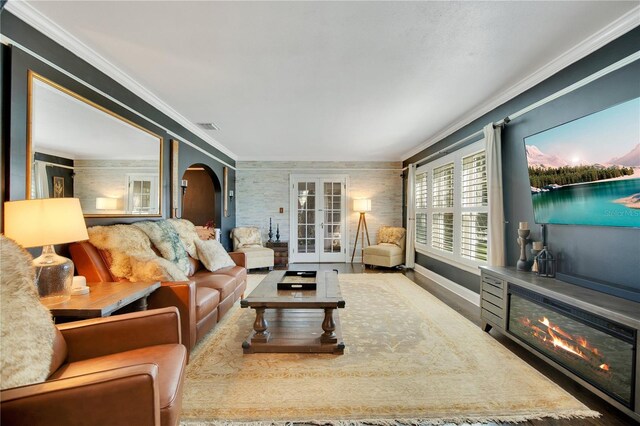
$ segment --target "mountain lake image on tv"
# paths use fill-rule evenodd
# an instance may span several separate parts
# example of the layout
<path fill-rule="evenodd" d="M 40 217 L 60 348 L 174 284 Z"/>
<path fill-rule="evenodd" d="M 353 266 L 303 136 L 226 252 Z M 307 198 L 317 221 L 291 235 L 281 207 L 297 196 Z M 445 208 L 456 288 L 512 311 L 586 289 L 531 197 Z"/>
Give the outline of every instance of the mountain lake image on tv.
<path fill-rule="evenodd" d="M 640 97 L 530 136 L 524 138 L 533 203 L 535 222 L 543 224 L 562 224 L 631 227 L 640 228 Z"/>

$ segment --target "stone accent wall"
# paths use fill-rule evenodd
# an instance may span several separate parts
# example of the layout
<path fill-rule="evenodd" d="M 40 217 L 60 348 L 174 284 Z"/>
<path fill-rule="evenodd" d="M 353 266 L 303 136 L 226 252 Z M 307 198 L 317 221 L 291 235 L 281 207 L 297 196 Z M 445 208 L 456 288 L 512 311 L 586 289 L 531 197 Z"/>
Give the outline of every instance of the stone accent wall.
<path fill-rule="evenodd" d="M 128 193 L 126 186 L 126 177 L 128 173 L 135 173 L 153 175 L 158 175 L 159 168 L 157 160 L 75 160 L 74 196 L 79 199 L 84 213 L 105 213 L 110 214 L 125 213 L 125 199 Z M 95 201 L 97 197 L 117 198 L 118 208 L 114 211 L 96 211 Z"/>
<path fill-rule="evenodd" d="M 290 211 L 290 193 L 289 186 L 291 174 L 311 174 L 315 175 L 328 174 L 344 174 L 349 176 L 349 192 L 347 196 L 347 212 L 349 231 L 347 242 L 348 261 L 350 260 L 359 217 L 359 213 L 352 210 L 354 198 L 370 198 L 372 202 L 372 210 L 366 216 L 371 244 L 376 244 L 379 227 L 383 225 L 402 226 L 402 162 L 275 162 L 237 161 L 236 190 L 236 202 L 237 207 L 236 226 L 257 226 L 261 231 L 264 242 L 268 239 L 269 218 L 272 218 L 274 235 L 278 224 L 280 228 L 280 240 L 289 241 Z M 360 240 L 355 260 L 360 260 Z M 282 214 L 278 212 L 281 207 L 285 210 Z"/>

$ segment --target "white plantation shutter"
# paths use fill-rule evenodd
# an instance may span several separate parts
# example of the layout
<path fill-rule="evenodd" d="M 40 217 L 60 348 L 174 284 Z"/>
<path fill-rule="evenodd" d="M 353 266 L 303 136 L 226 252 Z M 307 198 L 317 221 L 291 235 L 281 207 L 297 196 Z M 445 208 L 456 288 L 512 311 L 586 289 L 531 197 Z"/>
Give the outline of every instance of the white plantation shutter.
<path fill-rule="evenodd" d="M 453 253 L 454 224 L 453 217 L 453 213 L 434 213 L 432 216 L 432 248 L 444 251 L 449 253 Z"/>
<path fill-rule="evenodd" d="M 433 187 L 432 191 L 433 207 L 436 208 L 453 208 L 454 196 L 454 163 L 450 163 L 433 170 Z"/>
<path fill-rule="evenodd" d="M 468 207 L 487 206 L 487 183 L 486 160 L 485 151 L 480 152 L 463 158 L 462 183 L 462 207 Z"/>
<path fill-rule="evenodd" d="M 415 201 L 416 223 L 416 243 L 421 244 L 427 244 L 428 239 L 427 234 L 427 216 L 428 200 L 427 196 L 428 174 L 427 172 L 424 172 L 416 174 L 415 185 Z"/>
<path fill-rule="evenodd" d="M 465 258 L 480 261 L 487 261 L 488 204 L 486 158 L 485 151 L 472 154 L 462 159 L 461 211 L 461 234 L 460 255 Z"/>
<path fill-rule="evenodd" d="M 435 249 L 444 251 L 453 254 L 454 240 L 454 163 L 448 163 L 433 170 L 432 197 L 432 204 L 431 247 Z"/>

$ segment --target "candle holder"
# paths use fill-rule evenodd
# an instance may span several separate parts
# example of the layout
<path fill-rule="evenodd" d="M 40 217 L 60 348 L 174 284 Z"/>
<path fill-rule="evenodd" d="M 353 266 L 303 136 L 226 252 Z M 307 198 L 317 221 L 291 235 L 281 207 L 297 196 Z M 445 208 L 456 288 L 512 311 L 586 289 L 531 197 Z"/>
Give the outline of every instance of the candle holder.
<path fill-rule="evenodd" d="M 533 272 L 538 272 L 538 266 L 537 255 L 542 251 L 537 249 L 532 248 L 531 251 L 533 258 L 533 264 L 531 270 Z"/>
<path fill-rule="evenodd" d="M 280 242 L 280 237 L 279 224 L 277 224 L 276 233 L 276 242 Z"/>
<path fill-rule="evenodd" d="M 517 263 L 517 270 L 524 271 L 528 271 L 530 268 L 530 264 L 527 259 L 526 247 L 527 247 L 529 239 L 530 231 L 529 229 L 518 229 L 518 233 L 519 237 L 518 237 L 517 241 L 520 247 L 520 257 Z"/>
<path fill-rule="evenodd" d="M 272 221 L 271 217 L 270 220 L 270 222 L 268 236 L 269 237 L 268 242 L 272 242 L 273 241 L 272 237 L 273 239 Z"/>

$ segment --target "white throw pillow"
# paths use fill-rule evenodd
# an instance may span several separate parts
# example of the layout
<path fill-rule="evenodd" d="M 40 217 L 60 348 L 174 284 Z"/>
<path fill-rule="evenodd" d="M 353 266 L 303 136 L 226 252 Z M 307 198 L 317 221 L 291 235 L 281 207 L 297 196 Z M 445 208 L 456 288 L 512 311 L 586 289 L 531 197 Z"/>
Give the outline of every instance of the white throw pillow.
<path fill-rule="evenodd" d="M 42 382 L 47 378 L 52 360 L 55 329 L 49 310 L 40 302 L 35 284 L 34 269 L 31 256 L 12 240 L 0 235 L 0 338 L 2 349 L 0 353 L 0 384 L 2 389 Z"/>
<path fill-rule="evenodd" d="M 235 266 L 235 263 L 221 244 L 215 240 L 196 240 L 195 242 L 199 258 L 207 270 L 212 271 L 212 272 L 225 267 Z"/>

